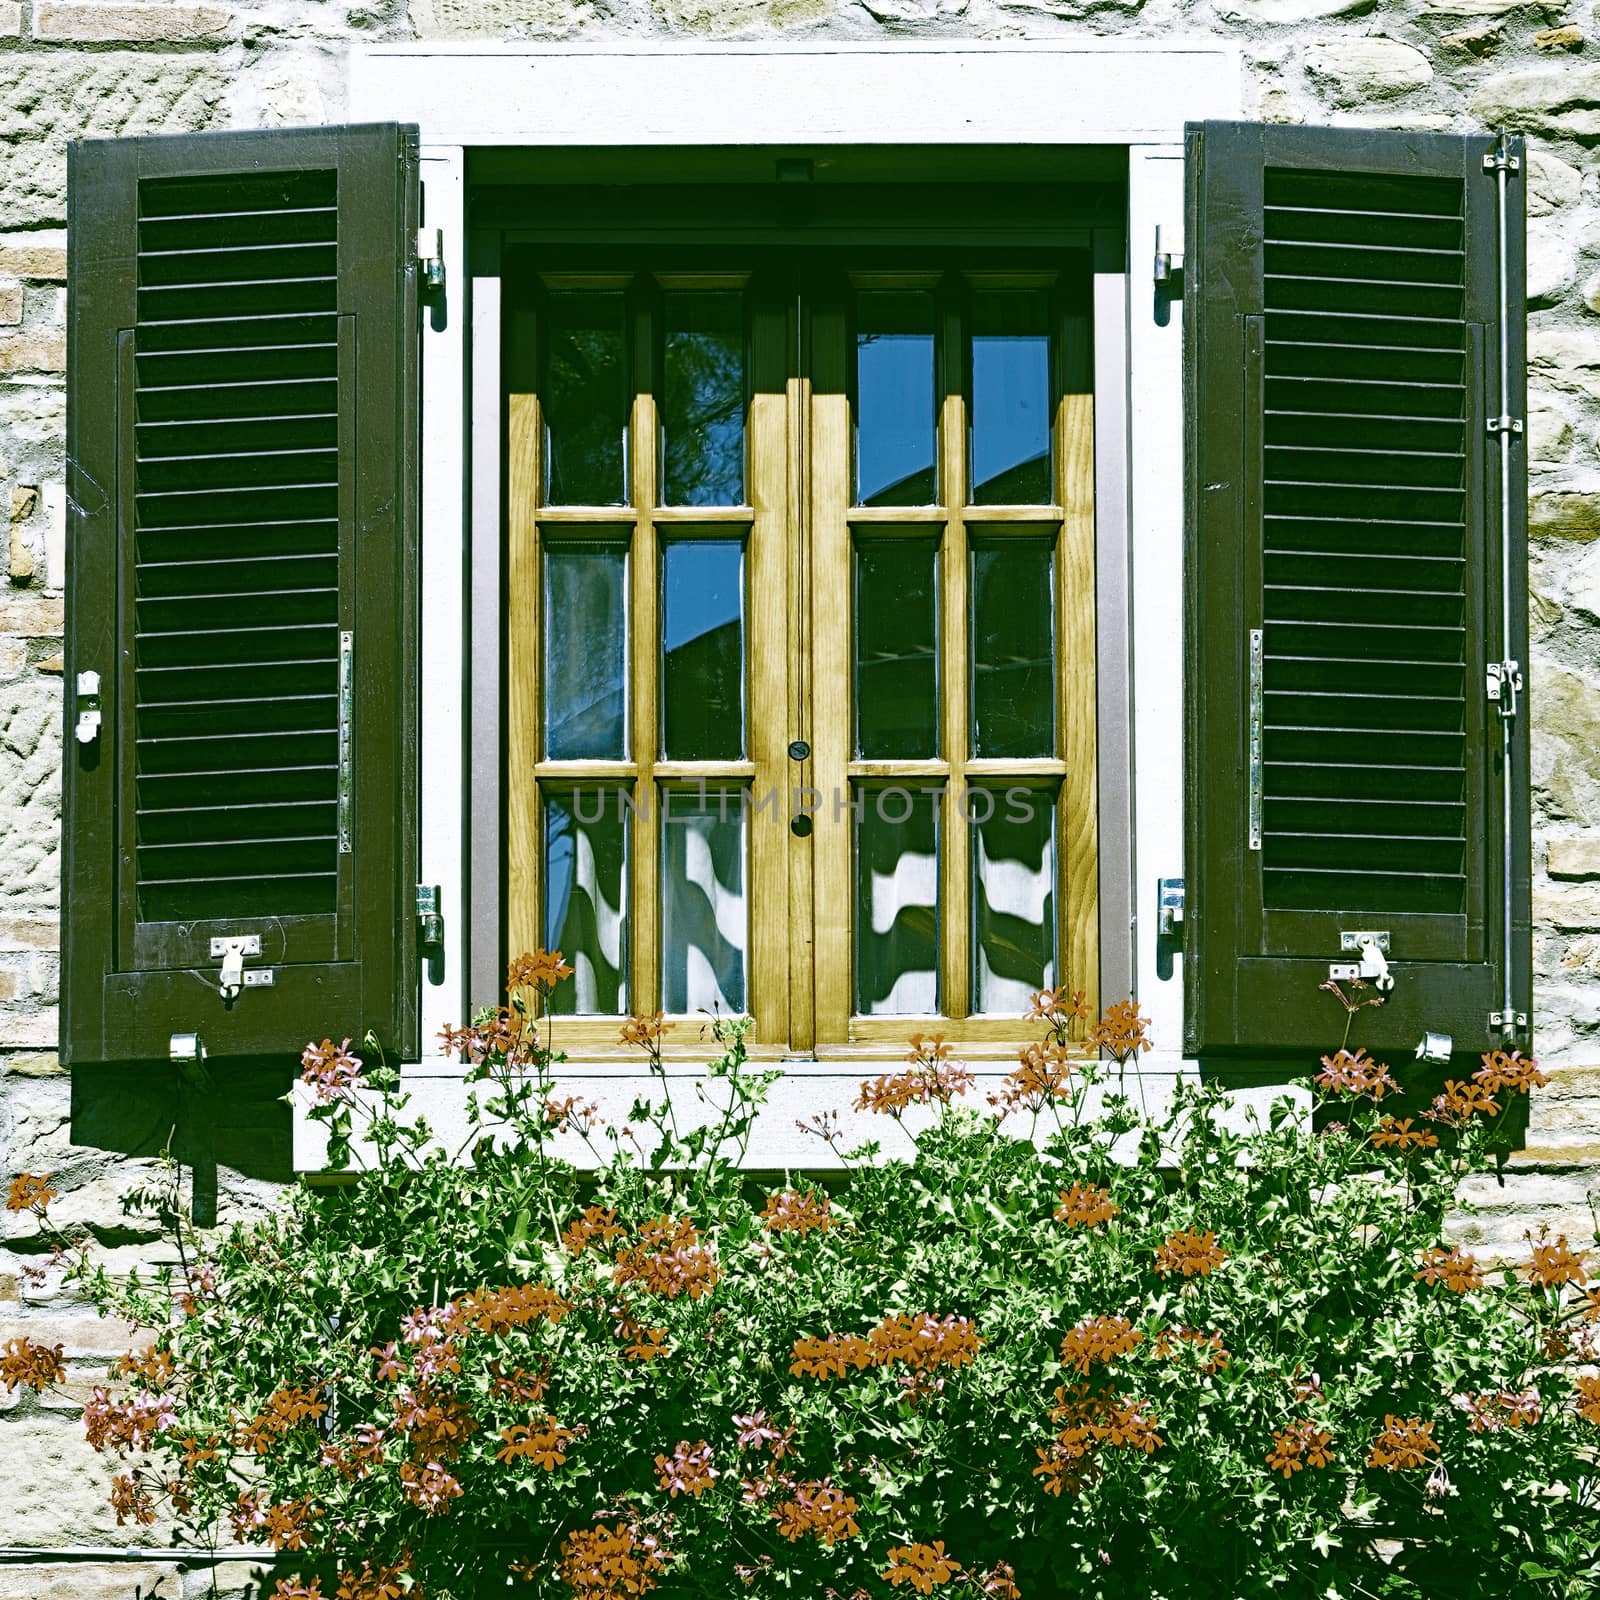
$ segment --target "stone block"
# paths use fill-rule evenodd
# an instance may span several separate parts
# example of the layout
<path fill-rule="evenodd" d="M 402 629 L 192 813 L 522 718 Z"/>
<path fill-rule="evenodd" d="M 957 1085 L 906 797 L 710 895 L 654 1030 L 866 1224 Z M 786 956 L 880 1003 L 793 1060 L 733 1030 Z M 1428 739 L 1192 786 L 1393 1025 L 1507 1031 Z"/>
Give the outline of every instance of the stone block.
<path fill-rule="evenodd" d="M 1502 29 L 1498 23 L 1490 23 L 1477 27 L 1443 35 L 1439 38 L 1441 46 L 1480 59 L 1486 58 L 1497 50 L 1503 39 Z"/>
<path fill-rule="evenodd" d="M 35 1077 L 56 1077 L 64 1075 L 65 1071 L 57 1055 L 51 1052 L 19 1051 L 0 1057 L 0 1072 L 13 1075 Z"/>
<path fill-rule="evenodd" d="M 1526 436 L 1530 461 L 1538 463 L 1555 463 L 1565 459 L 1572 435 L 1572 429 L 1565 415 L 1558 407 L 1534 398 L 1530 403 L 1526 427 Z"/>
<path fill-rule="evenodd" d="M 59 637 L 63 630 L 63 603 L 60 598 L 28 593 L 0 596 L 0 634 L 10 634 L 28 637 Z"/>
<path fill-rule="evenodd" d="M 10 1469 L 0 1475 L 0 1523 L 10 1544 L 56 1548 L 79 1543 L 99 1545 L 128 1543 L 126 1530 L 119 1530 L 109 1503 L 110 1482 L 118 1467 L 114 1458 L 99 1455 L 86 1444 L 79 1420 L 59 1413 L 33 1412 L 14 1414 L 3 1423 L 4 1453 Z M 32 1600 L 37 1593 L 31 1587 L 24 1592 Z"/>
<path fill-rule="evenodd" d="M 571 34 L 592 20 L 597 12 L 593 0 L 410 0 L 408 11 L 413 30 L 419 39 L 442 39 L 491 35 L 503 37 L 557 37 Z"/>
<path fill-rule="evenodd" d="M 1530 533 L 1536 537 L 1588 540 L 1600 537 L 1600 494 L 1566 489 L 1554 489 L 1530 497 Z"/>
<path fill-rule="evenodd" d="M 659 18 L 670 27 L 690 33 L 718 35 L 765 28 L 790 28 L 817 22 L 829 16 L 835 10 L 834 0 L 651 0 Z M 1025 8 L 1036 12 L 1045 11 L 1076 18 L 1090 7 L 1075 3 L 1049 4 L 1034 0 Z"/>
<path fill-rule="evenodd" d="M 1600 622 L 1600 541 L 1597 541 L 1568 572 L 1565 585 L 1565 601 L 1572 608 Z"/>
<path fill-rule="evenodd" d="M 20 36 L 22 24 L 20 0 L 0 0 L 0 37 L 13 38 Z"/>
<path fill-rule="evenodd" d="M 1533 919 L 1536 924 L 1568 931 L 1600 929 L 1600 885 L 1584 883 L 1543 886 L 1533 893 Z"/>
<path fill-rule="evenodd" d="M 0 1600 L 177 1600 L 181 1593 L 181 1571 L 175 1564 L 154 1561 L 45 1563 L 0 1567 Z"/>
<path fill-rule="evenodd" d="M 22 288 L 19 282 L 11 284 L 0 284 L 0 325 L 16 325 L 21 323 L 23 309 Z"/>
<path fill-rule="evenodd" d="M 0 681 L 7 681 L 15 679 L 27 668 L 27 650 L 23 640 L 12 638 L 0 638 Z"/>
<path fill-rule="evenodd" d="M 0 427 L 8 432 L 14 444 L 59 445 L 65 438 L 65 400 L 64 381 L 59 378 L 11 378 L 0 382 Z"/>
<path fill-rule="evenodd" d="M 1533 43 L 1536 49 L 1549 53 L 1564 51 L 1573 52 L 1581 50 L 1584 43 L 1584 34 L 1582 28 L 1576 25 L 1567 25 L 1540 30 L 1533 35 Z"/>
<path fill-rule="evenodd" d="M 1581 174 L 1576 168 L 1547 151 L 1535 147 L 1529 150 L 1527 164 L 1528 208 L 1530 215 L 1539 216 L 1578 200 L 1581 188 Z"/>
<path fill-rule="evenodd" d="M 1577 248 L 1569 229 L 1560 225 L 1559 218 L 1543 225 L 1535 223 L 1526 230 L 1526 300 L 1530 307 L 1548 306 L 1560 300 L 1575 281 L 1577 270 Z"/>
<path fill-rule="evenodd" d="M 1490 77 L 1480 86 L 1469 104 L 1473 117 L 1486 126 L 1538 132 L 1565 138 L 1587 139 L 1600 136 L 1600 67 L 1567 65 L 1516 68 Z"/>
<path fill-rule="evenodd" d="M 63 222 L 65 214 L 65 148 L 73 138 L 192 131 L 216 125 L 225 87 L 224 74 L 209 53 L 144 54 L 122 51 L 88 52 L 71 49 L 29 51 L 0 58 L 0 227 L 14 228 Z"/>
<path fill-rule="evenodd" d="M 50 914 L 0 913 L 0 950 L 54 950 L 59 948 L 61 928 L 59 915 Z"/>
<path fill-rule="evenodd" d="M 1218 15 L 1229 21 L 1284 26 L 1293 26 L 1340 17 L 1351 17 L 1369 14 L 1375 8 L 1376 0 L 1217 0 Z"/>
<path fill-rule="evenodd" d="M 34 38 L 52 42 L 224 42 L 233 14 L 222 6 L 200 3 L 120 3 L 116 0 L 35 0 L 32 27 Z"/>
<path fill-rule="evenodd" d="M 66 342 L 63 335 L 31 332 L 21 332 L 0 336 L 0 373 L 26 371 L 65 372 Z"/>
<path fill-rule="evenodd" d="M 64 230 L 42 230 L 41 231 L 0 236 L 0 274 L 21 279 L 42 280 L 64 280 L 66 275 L 66 252 Z"/>
<path fill-rule="evenodd" d="M 1536 797 L 1550 816 L 1586 828 L 1600 827 L 1600 762 L 1595 757 L 1600 748 L 1600 683 L 1536 654 L 1531 667 L 1530 703 L 1533 709 L 1533 777 Z"/>
<path fill-rule="evenodd" d="M 1581 290 L 1581 298 L 1589 311 L 1600 314 L 1600 272 L 1596 272 L 1586 279 Z"/>
<path fill-rule="evenodd" d="M 1554 878 L 1600 878 L 1600 832 L 1592 832 L 1574 837 L 1550 838 L 1547 848 L 1547 871 Z"/>
<path fill-rule="evenodd" d="M 1382 36 L 1330 38 L 1314 42 L 1306 50 L 1306 69 L 1313 80 L 1327 92 L 1335 104 L 1350 106 L 1396 97 L 1429 84 L 1434 73 L 1426 57 L 1412 46 Z"/>

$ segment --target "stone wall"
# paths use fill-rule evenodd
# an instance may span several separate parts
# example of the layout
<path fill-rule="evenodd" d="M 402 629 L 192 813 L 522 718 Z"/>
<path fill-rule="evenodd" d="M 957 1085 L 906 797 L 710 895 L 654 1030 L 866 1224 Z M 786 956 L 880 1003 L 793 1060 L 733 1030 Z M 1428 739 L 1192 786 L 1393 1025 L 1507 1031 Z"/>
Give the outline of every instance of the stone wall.
<path fill-rule="evenodd" d="M 351 41 L 408 39 L 829 38 L 872 41 L 1201 35 L 1236 41 L 1248 61 L 1249 109 L 1266 119 L 1442 130 L 1500 123 L 1530 133 L 1530 440 L 1532 467 L 1538 1052 L 1555 1080 L 1534 1105 L 1527 1143 L 1501 1184 L 1485 1182 L 1463 1234 L 1511 1250 L 1531 1216 L 1546 1215 L 1585 1235 L 1600 1153 L 1600 177 L 1591 153 L 1600 133 L 1600 15 L 1560 0 L 587 0 L 275 0 L 229 5 L 203 0 L 0 0 L 0 513 L 10 517 L 0 604 L 0 1169 L 54 1173 L 59 1221 L 117 1265 L 151 1258 L 152 1237 L 121 1214 L 118 1198 L 167 1146 L 193 1167 L 197 1211 L 229 1218 L 266 1203 L 290 1167 L 283 1076 L 229 1080 L 226 1097 L 185 1090 L 160 1074 L 62 1073 L 54 1053 L 58 968 L 62 568 L 65 538 L 64 405 L 65 141 L 78 136 L 297 124 L 340 117 Z M 0 1600 L 73 1600 L 209 1592 L 211 1573 L 156 1550 L 120 1565 L 95 1552 L 130 1540 L 105 1505 L 103 1464 L 88 1452 L 72 1405 L 0 1394 L 0 1543 L 38 1552 L 25 1567 L 0 1561 Z M 0 1260 L 0 1341 L 19 1331 L 67 1347 L 79 1396 L 126 1343 L 63 1295 L 28 1221 L 9 1218 Z M 247 1564 L 220 1568 L 221 1590 L 261 1589 Z"/>

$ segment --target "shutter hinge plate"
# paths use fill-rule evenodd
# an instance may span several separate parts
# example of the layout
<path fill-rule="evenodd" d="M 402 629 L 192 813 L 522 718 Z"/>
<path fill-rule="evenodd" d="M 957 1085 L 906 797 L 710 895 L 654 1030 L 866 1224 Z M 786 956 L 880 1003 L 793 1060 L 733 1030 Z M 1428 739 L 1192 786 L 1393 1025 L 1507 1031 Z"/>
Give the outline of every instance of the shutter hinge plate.
<path fill-rule="evenodd" d="M 1523 687 L 1523 677 L 1519 662 L 1511 659 L 1486 663 L 1486 699 L 1499 707 L 1500 716 L 1508 721 L 1517 715 L 1517 696 Z"/>
<path fill-rule="evenodd" d="M 1489 1013 L 1488 1021 L 1491 1028 L 1507 1031 L 1527 1027 L 1529 1018 L 1526 1012 L 1496 1010 Z"/>
<path fill-rule="evenodd" d="M 424 948 L 442 947 L 444 940 L 444 921 L 440 907 L 441 891 L 440 886 L 417 884 L 415 888 L 415 901 L 419 932 L 419 941 Z"/>
<path fill-rule="evenodd" d="M 1520 435 L 1523 431 L 1523 420 L 1509 415 L 1500 415 L 1486 420 L 1486 431 L 1491 435 L 1509 434 Z"/>
<path fill-rule="evenodd" d="M 1484 155 L 1483 160 L 1483 170 L 1488 173 L 1515 172 L 1519 170 L 1519 159 L 1508 151 L 1502 143 L 1497 149 Z"/>
<path fill-rule="evenodd" d="M 1180 935 L 1184 921 L 1185 901 L 1185 880 L 1181 878 L 1160 878 L 1158 882 L 1157 937 L 1174 938 Z"/>

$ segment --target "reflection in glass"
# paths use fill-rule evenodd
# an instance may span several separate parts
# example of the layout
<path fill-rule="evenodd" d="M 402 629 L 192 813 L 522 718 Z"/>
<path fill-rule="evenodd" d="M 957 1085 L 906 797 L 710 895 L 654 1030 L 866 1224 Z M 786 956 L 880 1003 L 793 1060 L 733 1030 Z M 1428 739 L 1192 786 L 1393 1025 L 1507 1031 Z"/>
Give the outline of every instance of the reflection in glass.
<path fill-rule="evenodd" d="M 929 291 L 865 291 L 858 296 L 856 341 L 856 503 L 867 506 L 932 504 L 936 499 L 934 297 Z"/>
<path fill-rule="evenodd" d="M 587 543 L 547 546 L 544 562 L 544 625 L 543 678 L 545 753 L 549 759 L 623 759 L 626 754 L 626 606 L 627 554 L 624 546 Z"/>
<path fill-rule="evenodd" d="M 963 796 L 963 814 L 973 822 L 973 1003 L 975 1014 L 1017 1014 L 1027 1012 L 1032 992 L 1054 985 L 1056 969 L 1055 848 L 1055 810 L 1053 794 L 1014 789 L 989 791 L 969 788 Z"/>
<path fill-rule="evenodd" d="M 744 752 L 743 713 L 742 542 L 736 539 L 672 541 L 663 546 L 663 630 L 664 660 L 662 682 L 663 753 L 672 760 L 740 759 Z"/>
<path fill-rule="evenodd" d="M 670 506 L 744 504 L 746 375 L 742 299 L 739 291 L 675 291 L 665 294 L 664 323 L 662 422 L 663 434 L 662 503 Z"/>
<path fill-rule="evenodd" d="M 857 792 L 863 805 L 856 826 L 856 1011 L 863 1015 L 929 1015 L 939 1010 L 938 959 L 938 925 L 939 883 L 937 799 L 912 787 L 892 787 Z"/>
<path fill-rule="evenodd" d="M 972 502 L 978 504 L 1046 504 L 1052 502 L 1049 301 L 1044 290 L 994 290 L 978 290 L 973 297 L 971 452 Z"/>
<path fill-rule="evenodd" d="M 1053 548 L 1049 541 L 1008 536 L 983 543 L 975 539 L 970 553 L 973 751 L 980 758 L 1024 758 L 1054 755 Z"/>
<path fill-rule="evenodd" d="M 711 1012 L 742 1013 L 746 1005 L 747 911 L 744 858 L 743 791 L 730 788 L 699 793 L 669 792 L 663 796 L 662 945 L 661 949 L 663 1009 L 671 1013 Z"/>
<path fill-rule="evenodd" d="M 857 755 L 868 758 L 929 758 L 938 755 L 937 541 L 923 537 L 858 538 L 855 556 L 855 694 Z"/>
<path fill-rule="evenodd" d="M 547 304 L 544 376 L 541 399 L 545 426 L 545 502 L 554 505 L 608 505 L 628 503 L 626 438 L 630 411 L 626 367 L 625 300 L 621 291 L 567 290 L 550 293 Z"/>
<path fill-rule="evenodd" d="M 628 1008 L 625 979 L 627 956 L 625 909 L 626 857 L 626 818 L 630 815 L 619 792 L 594 787 L 570 794 L 547 794 L 544 805 L 544 946 L 561 952 L 574 971 L 571 979 L 556 986 L 549 1003 L 560 1014 L 624 1014 Z"/>

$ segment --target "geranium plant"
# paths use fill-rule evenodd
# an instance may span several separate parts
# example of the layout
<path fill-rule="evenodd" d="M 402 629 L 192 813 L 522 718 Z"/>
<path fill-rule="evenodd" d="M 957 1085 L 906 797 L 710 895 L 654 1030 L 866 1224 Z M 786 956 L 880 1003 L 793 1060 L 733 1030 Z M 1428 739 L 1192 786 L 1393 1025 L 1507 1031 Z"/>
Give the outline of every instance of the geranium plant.
<path fill-rule="evenodd" d="M 1538 1236 L 1520 1265 L 1482 1262 L 1446 1237 L 1464 1176 L 1490 1164 L 1508 1109 L 1544 1079 L 1530 1060 L 1498 1052 L 1431 1100 L 1348 1041 L 1321 1063 L 1313 1093 L 1243 1117 L 1217 1086 L 1185 1082 L 1155 1111 L 1145 1108 L 1136 1071 L 1146 1026 L 1131 1002 L 1092 1020 L 1079 997 L 1049 990 L 1034 999 L 1040 1036 L 989 1098 L 940 1038 L 916 1038 L 899 1069 L 862 1085 L 856 1107 L 898 1123 L 893 1139 L 850 1150 L 826 1111 L 808 1126 L 842 1160 L 842 1174 L 760 1181 L 740 1164 L 773 1075 L 750 1068 L 744 1019 L 715 1019 L 703 1096 L 711 1115 L 683 1128 L 667 1091 L 660 1015 L 624 1025 L 658 1085 L 619 1127 L 563 1091 L 547 1001 L 568 970 L 557 952 L 513 964 L 507 1005 L 444 1037 L 471 1080 L 469 1147 L 450 1151 L 407 1108 L 395 1071 L 328 1039 L 306 1050 L 303 1069 L 337 1165 L 363 1155 L 345 1184 L 300 1186 L 267 1219 L 203 1235 L 182 1215 L 176 1176 L 133 1200 L 170 1218 L 182 1252 L 178 1270 L 114 1279 L 85 1258 L 73 1271 L 106 1312 L 142 1325 L 151 1337 L 84 1408 L 90 1443 L 125 1458 L 114 1492 L 119 1520 L 171 1518 L 185 1538 L 272 1544 L 280 1600 L 438 1600 L 512 1591 L 572 1600 L 781 1595 L 829 1600 L 911 1593 L 994 1597 L 1587 1596 L 1597 1591 L 1600 1301 L 1586 1249 Z M 62 1352 L 16 1340 L 5 1350 L 0 1379 L 40 1388 L 62 1379 Z M 8 1203 L 48 1218 L 49 1180 L 22 1176 Z M 556 1154 L 574 1136 L 591 1149 L 583 1170 Z"/>

